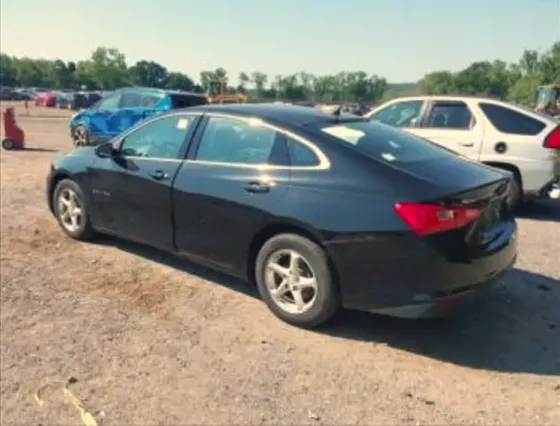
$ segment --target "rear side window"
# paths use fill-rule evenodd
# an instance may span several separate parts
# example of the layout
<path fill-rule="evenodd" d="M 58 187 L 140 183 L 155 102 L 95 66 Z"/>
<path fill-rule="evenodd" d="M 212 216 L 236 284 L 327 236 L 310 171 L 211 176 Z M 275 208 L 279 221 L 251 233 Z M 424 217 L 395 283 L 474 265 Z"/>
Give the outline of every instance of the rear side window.
<path fill-rule="evenodd" d="M 510 134 L 531 135 L 531 136 L 539 134 L 546 126 L 543 122 L 521 113 L 508 108 L 497 105 L 486 103 L 480 103 L 479 106 L 485 115 L 495 128 L 501 132 Z"/>
<path fill-rule="evenodd" d="M 351 145 L 373 157 L 386 163 L 397 164 L 432 160 L 440 158 L 451 157 L 457 155 L 450 151 L 424 139 L 413 135 L 409 133 L 378 122 L 374 121 L 363 121 L 349 122 L 332 125 L 322 126 L 321 131 L 335 137 L 340 141 Z"/>
<path fill-rule="evenodd" d="M 286 137 L 287 144 L 290 162 L 291 166 L 299 167 L 304 166 L 316 166 L 320 164 L 320 161 L 312 150 L 303 144 L 296 141 L 289 137 Z"/>
<path fill-rule="evenodd" d="M 232 118 L 220 117 L 210 117 L 198 146 L 196 160 L 200 161 L 236 164 L 268 164 L 277 138 L 277 132 L 265 126 L 254 125 L 245 121 Z"/>

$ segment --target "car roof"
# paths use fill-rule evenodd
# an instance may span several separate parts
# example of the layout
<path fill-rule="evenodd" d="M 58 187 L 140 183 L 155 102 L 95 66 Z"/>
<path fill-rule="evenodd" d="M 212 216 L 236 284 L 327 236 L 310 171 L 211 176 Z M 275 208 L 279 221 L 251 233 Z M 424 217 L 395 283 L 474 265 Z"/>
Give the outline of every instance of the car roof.
<path fill-rule="evenodd" d="M 444 94 L 440 95 L 420 95 L 406 96 L 395 98 L 388 102 L 398 101 L 402 101 L 423 100 L 421 101 L 439 100 L 443 99 L 451 101 L 486 101 L 498 103 L 507 103 L 507 102 L 499 98 L 489 96 L 479 95 L 453 95 Z"/>
<path fill-rule="evenodd" d="M 326 113 L 316 108 L 310 107 L 287 104 L 265 103 L 259 104 L 215 104 L 190 107 L 183 110 L 190 112 L 195 111 L 207 113 L 211 113 L 232 114 L 242 116 L 259 118 L 265 121 L 272 121 L 280 123 L 298 126 L 314 123 L 325 123 L 350 120 L 355 121 L 361 118 L 351 115 L 341 114 L 339 121 L 331 114 Z"/>
<path fill-rule="evenodd" d="M 150 87 L 134 86 L 133 87 L 129 87 L 117 89 L 116 91 L 132 91 L 136 90 L 149 91 L 161 94 L 161 93 L 169 95 L 177 95 L 201 97 L 206 97 L 206 95 L 200 93 L 184 91 L 177 90 L 163 89 Z"/>

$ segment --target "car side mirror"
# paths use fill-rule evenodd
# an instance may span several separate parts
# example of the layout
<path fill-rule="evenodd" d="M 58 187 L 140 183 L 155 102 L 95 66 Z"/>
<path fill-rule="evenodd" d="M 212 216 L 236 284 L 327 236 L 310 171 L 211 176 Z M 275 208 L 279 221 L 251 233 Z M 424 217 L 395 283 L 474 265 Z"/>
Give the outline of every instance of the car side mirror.
<path fill-rule="evenodd" d="M 98 157 L 103 158 L 112 158 L 116 156 L 117 152 L 114 148 L 112 143 L 106 143 L 104 144 L 99 145 L 95 148 L 95 152 Z"/>

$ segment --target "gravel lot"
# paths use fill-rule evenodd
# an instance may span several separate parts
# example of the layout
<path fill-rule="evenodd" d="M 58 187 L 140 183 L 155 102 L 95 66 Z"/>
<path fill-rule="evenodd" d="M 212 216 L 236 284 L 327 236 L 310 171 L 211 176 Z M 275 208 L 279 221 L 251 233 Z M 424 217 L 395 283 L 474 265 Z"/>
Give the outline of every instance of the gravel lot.
<path fill-rule="evenodd" d="M 39 109 L 32 109 L 32 118 L 19 117 L 20 124 L 27 132 L 29 151 L 1 153 L 1 315 L 0 424 L 80 424 L 80 413 L 66 401 L 60 387 L 70 376 L 79 380 L 71 387 L 100 424 L 215 424 L 519 424 L 560 425 L 560 205 L 556 202 L 540 203 L 520 212 L 520 257 L 515 269 L 485 298 L 464 313 L 445 320 L 414 322 L 344 311 L 331 326 L 317 333 L 292 328 L 273 317 L 246 284 L 150 249 L 108 238 L 94 244 L 78 243 L 64 237 L 46 208 L 43 184 L 51 159 L 70 149 L 66 119 L 40 118 Z M 52 384 L 44 391 L 42 408 L 34 399 L 36 390 L 46 384 Z"/>

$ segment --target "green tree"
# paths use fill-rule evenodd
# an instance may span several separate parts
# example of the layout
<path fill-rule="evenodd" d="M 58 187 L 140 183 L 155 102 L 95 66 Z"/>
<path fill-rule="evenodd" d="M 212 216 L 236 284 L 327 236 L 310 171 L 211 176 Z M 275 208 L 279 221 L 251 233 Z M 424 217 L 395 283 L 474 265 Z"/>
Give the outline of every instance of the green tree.
<path fill-rule="evenodd" d="M 126 64 L 125 55 L 114 48 L 99 47 L 93 52 L 90 60 L 91 66 L 89 69 L 89 76 L 94 83 L 101 89 L 110 90 L 118 88 L 131 83 L 128 73 L 128 69 Z"/>
<path fill-rule="evenodd" d="M 165 87 L 169 76 L 168 70 L 165 67 L 158 63 L 153 61 L 141 60 L 131 67 L 128 70 L 130 80 L 135 84 L 141 86 L 163 88 Z"/>
<path fill-rule="evenodd" d="M 0 54 L 0 84 L 4 86 L 14 86 L 18 84 L 17 75 L 17 70 L 13 58 L 5 54 Z"/>
<path fill-rule="evenodd" d="M 165 87 L 168 89 L 187 91 L 195 91 L 195 86 L 193 80 L 186 75 L 181 73 L 175 72 L 171 72 L 168 76 Z"/>
<path fill-rule="evenodd" d="M 260 99 L 264 97 L 264 92 L 265 92 L 268 79 L 267 75 L 261 72 L 256 71 L 251 74 L 251 79 L 254 84 L 256 93 L 256 97 Z"/>

